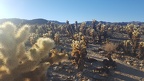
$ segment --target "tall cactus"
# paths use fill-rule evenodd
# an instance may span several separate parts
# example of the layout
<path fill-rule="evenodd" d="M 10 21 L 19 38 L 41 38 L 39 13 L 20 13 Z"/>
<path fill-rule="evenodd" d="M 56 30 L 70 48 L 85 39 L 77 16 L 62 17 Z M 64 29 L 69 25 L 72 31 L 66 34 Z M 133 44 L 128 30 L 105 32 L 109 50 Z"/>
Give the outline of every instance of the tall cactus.
<path fill-rule="evenodd" d="M 140 39 L 140 36 L 139 29 L 135 28 L 133 24 L 128 24 L 126 27 L 126 31 L 130 39 L 131 45 L 132 47 L 131 52 L 133 56 L 136 56 L 136 51 L 138 48 L 139 43 Z"/>
<path fill-rule="evenodd" d="M 138 30 L 134 30 L 132 33 L 132 52 L 135 57 L 136 55 L 136 49 L 138 48 L 138 44 L 140 40 L 140 35 Z"/>
<path fill-rule="evenodd" d="M 81 22 L 80 29 L 80 33 L 81 31 L 83 35 L 86 35 L 86 23 L 84 21 L 82 24 Z"/>
<path fill-rule="evenodd" d="M 140 42 L 138 47 L 139 51 L 137 57 L 140 58 L 144 58 L 144 42 Z"/>
<path fill-rule="evenodd" d="M 79 32 L 78 23 L 79 22 L 75 21 L 75 28 L 76 32 Z"/>
<path fill-rule="evenodd" d="M 67 19 L 66 24 L 67 25 L 69 25 L 69 21 Z"/>
<path fill-rule="evenodd" d="M 92 28 L 96 31 L 97 31 L 96 28 L 96 20 L 93 20 L 92 23 Z"/>

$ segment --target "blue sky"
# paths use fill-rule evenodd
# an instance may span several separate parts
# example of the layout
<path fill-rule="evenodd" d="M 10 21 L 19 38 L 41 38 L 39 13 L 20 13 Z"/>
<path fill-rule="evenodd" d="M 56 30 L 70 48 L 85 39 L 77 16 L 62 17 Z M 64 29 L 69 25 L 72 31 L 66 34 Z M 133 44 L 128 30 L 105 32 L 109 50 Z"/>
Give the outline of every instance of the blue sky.
<path fill-rule="evenodd" d="M 143 21 L 144 23 L 144 0 L 0 0 L 0 19 L 3 18 L 13 18 L 30 19 L 43 18 L 49 20 L 57 20 L 63 22 L 64 22 L 67 20 L 69 20 L 71 24 L 72 23 L 77 20 L 79 22 L 88 21 L 94 19 L 98 20 L 99 21 L 118 22 L 138 21 Z"/>

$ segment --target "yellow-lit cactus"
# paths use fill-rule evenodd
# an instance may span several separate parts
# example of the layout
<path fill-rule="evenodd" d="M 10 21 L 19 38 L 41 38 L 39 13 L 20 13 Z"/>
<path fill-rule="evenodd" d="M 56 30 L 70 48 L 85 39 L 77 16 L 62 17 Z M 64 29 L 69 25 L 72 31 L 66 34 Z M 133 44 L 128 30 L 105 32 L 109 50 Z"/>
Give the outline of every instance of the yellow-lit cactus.
<path fill-rule="evenodd" d="M 30 78 L 30 77 L 23 76 L 23 74 L 27 74 L 27 73 L 32 76 L 35 77 L 39 78 L 39 80 L 33 80 L 32 78 L 28 80 L 35 81 L 40 81 L 40 79 L 43 75 L 44 78 L 44 73 L 46 70 L 48 66 L 47 64 L 43 64 L 39 65 L 41 59 L 48 55 L 49 50 L 53 48 L 55 45 L 54 41 L 52 39 L 48 38 L 39 38 L 35 44 L 34 44 L 27 52 L 25 48 L 26 48 L 24 43 L 29 37 L 27 36 L 31 35 L 29 33 L 29 26 L 27 25 L 22 26 L 17 32 L 16 30 L 16 26 L 13 24 L 9 22 L 5 22 L 7 23 L 3 23 L 0 27 L 1 32 L 2 31 L 0 35 L 0 62 L 1 60 L 0 67 L 0 80 L 3 81 L 24 81 L 24 78 Z M 31 75 L 31 73 L 35 73 L 35 75 Z"/>
<path fill-rule="evenodd" d="M 125 47 L 129 47 L 127 46 L 131 44 L 131 41 L 129 40 L 124 40 L 123 43 Z"/>

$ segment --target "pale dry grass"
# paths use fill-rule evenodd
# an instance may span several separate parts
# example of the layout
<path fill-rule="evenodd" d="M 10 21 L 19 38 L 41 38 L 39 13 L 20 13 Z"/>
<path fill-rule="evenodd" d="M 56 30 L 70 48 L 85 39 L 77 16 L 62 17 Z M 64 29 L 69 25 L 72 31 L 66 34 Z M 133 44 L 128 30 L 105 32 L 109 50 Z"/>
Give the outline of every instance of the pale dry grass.
<path fill-rule="evenodd" d="M 114 52 L 117 46 L 116 44 L 109 42 L 110 43 L 106 43 L 103 47 L 105 51 L 110 52 Z"/>

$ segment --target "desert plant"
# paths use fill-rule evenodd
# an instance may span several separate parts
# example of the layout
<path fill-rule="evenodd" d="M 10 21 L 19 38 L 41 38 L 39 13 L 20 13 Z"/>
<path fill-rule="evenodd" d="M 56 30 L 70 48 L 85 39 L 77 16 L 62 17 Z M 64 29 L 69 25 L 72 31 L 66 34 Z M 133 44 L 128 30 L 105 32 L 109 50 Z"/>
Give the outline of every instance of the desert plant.
<path fill-rule="evenodd" d="M 99 43 L 102 43 L 102 36 L 105 41 L 106 39 L 106 34 L 107 34 L 105 30 L 105 25 L 103 24 L 98 25 L 99 28 L 97 32 L 98 40 Z"/>
<path fill-rule="evenodd" d="M 74 40 L 79 40 L 79 34 L 74 34 L 73 37 Z"/>
<path fill-rule="evenodd" d="M 81 22 L 80 29 L 79 28 L 80 32 L 82 32 L 83 35 L 86 35 L 86 23 L 84 21 L 82 24 Z"/>
<path fill-rule="evenodd" d="M 138 48 L 139 49 L 137 57 L 139 58 L 143 58 L 144 56 L 144 42 L 140 42 Z"/>
<path fill-rule="evenodd" d="M 54 41 L 52 39 L 48 38 L 39 38 L 35 44 L 27 51 L 26 51 L 24 42 L 28 39 L 29 31 L 29 26 L 27 25 L 25 25 L 22 27 L 17 31 L 16 32 L 16 27 L 13 23 L 9 22 L 5 22 L 7 23 L 3 23 L 0 27 L 1 31 L 2 31 L 0 35 L 0 63 L 1 61 L 0 68 L 0 77 L 1 81 L 44 81 L 45 75 L 45 73 L 49 65 L 50 64 L 44 63 L 40 63 L 42 59 L 46 57 L 49 50 L 53 48 L 55 45 Z"/>
<path fill-rule="evenodd" d="M 56 44 L 59 44 L 60 42 L 60 37 L 59 33 L 55 33 L 54 40 Z"/>
<path fill-rule="evenodd" d="M 78 22 L 76 20 L 75 22 L 75 28 L 76 32 L 79 32 Z"/>
<path fill-rule="evenodd" d="M 117 46 L 117 45 L 111 42 L 106 43 L 103 47 L 104 49 L 104 50 L 108 52 L 109 53 L 111 53 L 115 51 Z"/>
<path fill-rule="evenodd" d="M 140 34 L 138 30 L 134 30 L 132 33 L 132 41 L 131 39 L 132 43 L 132 52 L 135 57 L 136 55 L 136 49 L 138 49 L 138 44 L 140 40 Z"/>
<path fill-rule="evenodd" d="M 48 57 L 43 58 L 40 63 L 42 63 L 49 62 L 52 66 L 52 64 L 60 62 L 64 60 L 68 59 L 68 54 L 64 52 L 60 52 L 55 48 L 51 50 L 50 51 L 51 55 Z"/>
<path fill-rule="evenodd" d="M 79 70 L 82 70 L 83 68 L 84 62 L 83 62 L 87 54 L 86 47 L 86 45 L 84 41 L 83 40 L 79 41 L 74 41 L 73 39 L 72 45 L 71 43 L 72 49 L 71 56 L 75 58 L 72 60 L 74 64 L 76 64 L 77 65 Z"/>
<path fill-rule="evenodd" d="M 125 54 L 129 55 L 131 52 L 131 41 L 130 40 L 127 40 L 123 41 L 123 49 Z"/>
<path fill-rule="evenodd" d="M 95 42 L 96 42 L 96 39 L 97 33 L 94 29 L 90 29 L 89 32 L 90 36 L 92 36 L 92 41 Z"/>
<path fill-rule="evenodd" d="M 132 48 L 131 52 L 133 56 L 136 56 L 136 51 L 138 48 L 139 43 L 140 39 L 140 35 L 138 27 L 137 29 L 133 24 L 129 24 L 126 26 L 126 30 L 130 39 L 131 44 Z"/>
<path fill-rule="evenodd" d="M 96 31 L 97 31 L 96 28 L 96 20 L 93 20 L 92 23 L 92 28 Z"/>

